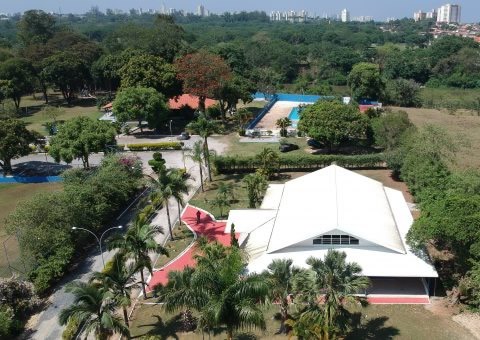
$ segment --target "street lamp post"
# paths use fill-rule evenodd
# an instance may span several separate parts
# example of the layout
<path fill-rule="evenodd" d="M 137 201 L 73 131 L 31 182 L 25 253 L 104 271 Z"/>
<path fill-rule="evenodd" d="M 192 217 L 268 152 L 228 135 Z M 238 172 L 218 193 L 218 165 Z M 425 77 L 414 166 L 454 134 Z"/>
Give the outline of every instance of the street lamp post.
<path fill-rule="evenodd" d="M 170 135 L 171 139 L 173 137 L 172 130 L 172 124 L 173 120 L 170 120 L 169 123 Z"/>
<path fill-rule="evenodd" d="M 121 229 L 123 228 L 120 224 L 120 226 L 113 227 L 108 229 L 104 231 L 100 237 L 100 238 L 94 233 L 91 231 L 87 229 L 78 227 L 72 227 L 72 230 L 82 230 L 87 232 L 93 235 L 97 241 L 98 242 L 101 256 L 103 265 L 103 267 L 105 267 L 105 263 L 103 255 L 102 244 L 102 240 L 104 235 L 109 231 L 115 229 Z"/>

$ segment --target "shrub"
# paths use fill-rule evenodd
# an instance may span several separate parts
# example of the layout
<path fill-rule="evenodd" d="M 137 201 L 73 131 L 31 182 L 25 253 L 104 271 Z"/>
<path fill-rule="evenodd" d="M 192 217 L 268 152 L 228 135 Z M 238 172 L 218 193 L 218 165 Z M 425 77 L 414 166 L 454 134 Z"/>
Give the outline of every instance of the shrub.
<path fill-rule="evenodd" d="M 19 321 L 15 319 L 14 311 L 10 307 L 6 306 L 0 306 L 0 339 L 6 339 L 13 338 L 15 333 L 21 329 L 21 325 Z"/>
<path fill-rule="evenodd" d="M 306 171 L 320 169 L 330 165 L 335 162 L 338 165 L 347 168 L 373 168 L 385 166 L 385 155 L 379 154 L 351 155 L 280 155 L 278 162 L 279 170 L 287 172 L 290 171 Z M 239 172 L 255 172 L 261 165 L 260 160 L 254 156 L 250 157 L 228 156 L 217 156 L 214 160 L 214 165 L 217 173 L 221 174 Z"/>
<path fill-rule="evenodd" d="M 74 340 L 76 339 L 79 332 L 80 324 L 75 319 L 71 318 L 68 322 L 66 327 L 62 334 L 62 340 Z"/>
<path fill-rule="evenodd" d="M 128 144 L 127 146 L 130 151 L 150 151 L 171 150 L 181 150 L 182 147 L 182 143 L 178 142 L 161 142 L 157 143 L 146 143 L 132 144 Z"/>

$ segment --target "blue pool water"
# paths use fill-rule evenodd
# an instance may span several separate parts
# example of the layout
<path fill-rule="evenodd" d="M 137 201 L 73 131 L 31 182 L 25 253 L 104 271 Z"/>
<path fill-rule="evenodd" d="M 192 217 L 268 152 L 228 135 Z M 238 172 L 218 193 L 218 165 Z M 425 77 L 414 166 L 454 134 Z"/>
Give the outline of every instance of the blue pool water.
<path fill-rule="evenodd" d="M 300 119 L 299 112 L 299 107 L 294 107 L 291 111 L 289 115 L 289 119 L 293 121 L 298 121 Z"/>

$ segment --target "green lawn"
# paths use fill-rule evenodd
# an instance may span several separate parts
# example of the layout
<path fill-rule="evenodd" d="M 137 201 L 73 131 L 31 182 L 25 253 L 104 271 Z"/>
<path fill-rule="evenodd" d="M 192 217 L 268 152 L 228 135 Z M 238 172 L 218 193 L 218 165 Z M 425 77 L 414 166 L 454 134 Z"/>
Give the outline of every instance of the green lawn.
<path fill-rule="evenodd" d="M 173 230 L 174 240 L 172 241 L 168 241 L 165 247 L 169 254 L 169 256 L 163 255 L 159 256 L 156 261 L 154 265 L 155 268 L 161 268 L 174 259 L 193 242 L 194 236 L 191 230 L 184 224 L 179 227 L 177 223 Z M 167 230 L 164 232 L 168 232 Z"/>
<path fill-rule="evenodd" d="M 189 202 L 189 204 L 199 207 L 208 211 L 214 215 L 218 220 L 226 217 L 229 209 L 224 209 L 222 217 L 220 214 L 220 210 L 211 203 L 214 199 L 217 193 L 218 182 L 223 182 L 232 184 L 234 188 L 234 198 L 231 202 L 230 209 L 248 208 L 247 192 L 242 182 L 244 175 L 221 175 L 215 176 L 214 175 L 213 182 L 205 184 L 205 192 L 199 191 Z"/>
<path fill-rule="evenodd" d="M 86 116 L 95 119 L 101 117 L 102 113 L 97 109 L 95 99 L 90 98 L 86 99 L 80 98 L 75 100 L 71 106 L 66 105 L 60 93 L 53 93 L 49 95 L 49 105 L 59 107 L 63 112 L 56 120 L 68 120 L 80 116 Z M 42 125 L 52 120 L 42 113 L 42 109 L 45 105 L 40 93 L 36 95 L 34 99 L 32 95 L 22 97 L 19 118 L 27 123 L 28 129 L 37 131 L 42 134 L 46 134 L 45 127 Z"/>
<path fill-rule="evenodd" d="M 278 152 L 279 143 L 246 142 L 239 143 L 240 138 L 237 133 L 232 133 L 226 136 L 216 137 L 211 137 L 219 139 L 222 142 L 227 145 L 227 148 L 225 154 L 230 156 L 234 155 L 247 156 L 252 156 L 258 154 L 262 149 L 266 148 L 270 148 Z M 300 149 L 289 152 L 288 154 L 305 154 L 309 153 L 310 149 L 307 144 L 306 139 L 301 137 L 299 138 L 291 137 L 293 138 L 282 138 L 288 143 L 292 143 L 298 145 Z"/>
<path fill-rule="evenodd" d="M 372 305 L 362 309 L 351 308 L 353 312 L 362 313 L 356 315 L 360 324 L 345 339 L 351 340 L 364 339 L 410 339 L 461 340 L 472 339 L 472 335 L 464 328 L 453 321 L 449 315 L 435 314 L 420 305 Z M 178 322 L 175 314 L 167 314 L 160 305 L 137 305 L 130 328 L 134 339 L 142 336 L 155 335 L 163 339 L 172 338 L 193 340 L 194 339 L 205 339 L 200 331 L 192 333 L 180 333 L 176 331 Z M 256 330 L 250 330 L 245 333 L 241 332 L 237 333 L 237 339 L 288 339 L 287 335 L 275 335 L 280 323 L 272 317 L 278 312 L 276 306 L 272 306 L 265 311 L 267 327 L 266 331 Z M 222 333 L 209 336 L 205 333 L 205 338 L 216 339 L 225 339 L 226 334 Z"/>
<path fill-rule="evenodd" d="M 29 198 L 36 193 L 56 191 L 62 189 L 62 184 L 56 183 L 40 183 L 38 184 L 0 184 L 0 240 L 2 244 L 0 249 L 1 253 L 0 258 L 0 277 L 10 276 L 4 249 L 3 244 L 8 237 L 5 230 L 5 220 L 8 215 L 13 212 L 18 203 Z M 9 238 L 5 244 L 10 262 L 15 265 L 19 265 L 19 250 L 15 238 Z"/>

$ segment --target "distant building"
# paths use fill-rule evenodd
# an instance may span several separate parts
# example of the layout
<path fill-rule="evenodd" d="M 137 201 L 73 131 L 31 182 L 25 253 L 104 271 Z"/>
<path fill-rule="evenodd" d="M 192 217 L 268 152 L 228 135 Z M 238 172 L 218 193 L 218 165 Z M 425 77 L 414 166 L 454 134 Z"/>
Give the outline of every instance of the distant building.
<path fill-rule="evenodd" d="M 421 10 L 419 11 L 414 13 L 414 17 L 413 15 L 415 21 L 419 21 L 427 19 L 426 18 L 426 13 Z"/>
<path fill-rule="evenodd" d="M 461 19 L 461 7 L 462 6 L 458 5 L 447 4 L 442 6 L 438 9 L 437 18 L 437 22 L 440 23 L 456 23 L 456 24 L 460 23 Z"/>
<path fill-rule="evenodd" d="M 361 22 L 368 22 L 373 21 L 373 17 L 371 16 L 360 16 L 352 18 L 352 21 Z"/>
<path fill-rule="evenodd" d="M 350 20 L 350 14 L 348 10 L 347 9 L 343 9 L 341 12 L 341 21 L 344 22 L 349 22 Z"/>
<path fill-rule="evenodd" d="M 205 7 L 203 5 L 199 5 L 197 9 L 197 16 L 201 16 L 201 17 L 205 16 Z"/>
<path fill-rule="evenodd" d="M 437 10 L 433 9 L 431 11 L 426 13 L 426 19 L 432 19 L 436 20 L 437 18 Z"/>

